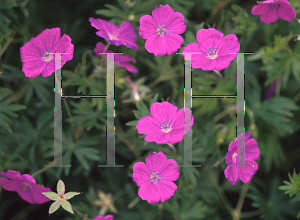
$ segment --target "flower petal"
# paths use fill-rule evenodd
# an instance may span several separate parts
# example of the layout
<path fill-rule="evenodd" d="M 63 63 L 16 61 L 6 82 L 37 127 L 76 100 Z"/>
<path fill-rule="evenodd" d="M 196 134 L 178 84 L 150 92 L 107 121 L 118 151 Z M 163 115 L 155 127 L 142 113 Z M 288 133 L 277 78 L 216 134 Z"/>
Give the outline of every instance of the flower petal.
<path fill-rule="evenodd" d="M 91 17 L 89 19 L 90 23 L 91 21 L 91 26 L 101 31 L 96 32 L 97 35 L 108 40 L 111 40 L 110 36 L 112 36 L 114 31 L 119 29 L 118 26 L 112 23 L 105 20 L 99 19 L 95 19 Z"/>
<path fill-rule="evenodd" d="M 174 194 L 177 188 L 177 185 L 174 183 L 170 181 L 159 181 L 157 184 L 158 191 L 160 195 L 160 200 L 161 202 L 165 202 L 165 201 L 170 199 Z"/>
<path fill-rule="evenodd" d="M 161 130 L 160 124 L 150 116 L 144 116 L 139 120 L 137 125 L 136 126 L 137 130 L 139 134 L 149 134 L 155 132 L 157 132 Z"/>
<path fill-rule="evenodd" d="M 36 185 L 36 182 L 34 178 L 28 174 L 23 174 L 22 177 L 22 182 L 24 182 L 28 183 L 32 185 Z"/>
<path fill-rule="evenodd" d="M 170 143 L 170 133 L 154 132 L 155 133 L 147 134 L 144 139 L 144 140 L 148 142 L 155 142 L 157 144 L 163 144 Z"/>
<path fill-rule="evenodd" d="M 0 172 L 0 175 L 8 179 L 15 181 L 22 181 L 22 178 L 20 173 L 16 171 L 12 170 L 8 170 L 5 174 L 5 172 Z"/>
<path fill-rule="evenodd" d="M 268 24 L 269 23 L 273 23 L 277 21 L 279 17 L 277 13 L 277 11 L 271 10 L 270 8 L 268 9 L 261 15 L 260 20 L 263 22 Z"/>
<path fill-rule="evenodd" d="M 266 12 L 269 8 L 269 5 L 267 4 L 259 4 L 261 5 L 256 5 L 252 8 L 251 13 L 254 15 L 261 15 L 265 13 L 265 10 Z"/>
<path fill-rule="evenodd" d="M 148 182 L 151 176 L 150 171 L 148 167 L 145 163 L 141 162 L 138 162 L 134 164 L 133 169 L 133 173 L 132 177 L 134 182 L 135 182 L 137 186 L 141 186 L 142 185 L 146 182 Z"/>
<path fill-rule="evenodd" d="M 161 179 L 161 181 L 175 181 L 179 178 L 180 174 L 180 172 L 176 161 L 172 159 L 168 159 L 167 161 L 168 165 L 165 167 L 161 167 L 159 171 L 158 171 L 160 175 Z"/>
<path fill-rule="evenodd" d="M 44 186 L 40 185 L 33 185 L 33 186 L 31 190 L 31 195 L 34 202 L 34 203 L 41 204 L 45 203 L 46 202 L 50 201 L 50 199 L 49 198 L 42 194 L 42 192 L 51 192 L 51 189 L 49 188 L 45 188 Z"/>
<path fill-rule="evenodd" d="M 228 167 L 224 170 L 224 174 L 225 176 L 232 185 L 235 185 L 238 179 L 239 175 L 238 168 L 236 167 L 232 167 L 226 166 Z"/>
<path fill-rule="evenodd" d="M 155 121 L 156 121 L 159 123 L 160 123 L 167 120 L 170 122 L 171 122 L 174 115 L 177 111 L 177 107 L 168 102 L 165 101 L 161 103 L 156 102 L 151 105 L 150 110 L 151 114 Z"/>
<path fill-rule="evenodd" d="M 134 29 L 132 25 L 129 21 L 125 21 L 120 25 L 119 32 L 117 32 L 116 39 L 120 40 L 122 43 L 123 44 L 129 48 L 136 49 L 134 50 L 138 51 L 138 47 L 135 42 L 136 42 L 137 38 L 137 36 Z"/>
<path fill-rule="evenodd" d="M 247 141 L 246 140 L 245 147 L 245 158 L 249 159 L 256 160 L 259 158 L 260 154 L 260 150 L 259 150 L 257 141 L 254 139 L 252 138 Z"/>
<path fill-rule="evenodd" d="M 41 49 L 41 53 L 43 49 L 47 49 L 51 50 L 56 44 L 59 39 L 60 39 L 61 35 L 60 28 L 54 28 L 50 29 L 46 29 L 43 31 L 38 35 L 34 38 L 34 43 L 37 47 Z"/>
<path fill-rule="evenodd" d="M 174 11 L 168 4 L 164 5 L 166 6 L 160 5 L 154 8 L 154 10 L 152 12 L 153 19 L 155 20 L 156 24 L 160 26 L 165 25 L 165 26 L 169 24 L 173 21 L 175 14 L 174 16 Z"/>
<path fill-rule="evenodd" d="M 174 15 L 173 19 L 168 23 L 166 29 L 167 27 L 167 32 L 171 34 L 181 34 L 185 32 L 187 26 L 184 20 L 184 18 L 183 14 L 179 13 L 180 12 L 175 12 Z"/>
<path fill-rule="evenodd" d="M 154 152 L 150 154 L 146 157 L 146 164 L 151 172 L 158 172 L 167 167 L 168 165 L 168 163 L 166 155 L 164 153 L 160 152 L 158 153 Z"/>
<path fill-rule="evenodd" d="M 138 69 L 134 66 L 128 63 L 124 62 L 119 62 L 118 66 L 125 68 L 126 68 L 126 70 L 133 73 L 137 73 L 138 71 Z"/>
<path fill-rule="evenodd" d="M 10 191 L 16 191 L 21 187 L 22 183 L 17 181 L 12 181 L 5 178 L 0 178 L 0 185 L 1 185 L 3 189 Z"/>
<path fill-rule="evenodd" d="M 245 158 L 245 165 L 254 165 L 254 167 L 240 167 L 238 168 L 239 172 L 239 176 L 242 182 L 244 183 L 248 183 L 251 179 L 252 177 L 256 172 L 258 168 L 258 164 L 254 161 L 250 159 Z"/>
<path fill-rule="evenodd" d="M 289 22 L 291 22 L 291 20 L 296 18 L 296 13 L 295 9 L 291 7 L 289 2 L 285 2 L 287 3 L 281 3 L 280 5 L 280 9 L 279 7 L 277 11 L 279 18 L 280 18 Z"/>
<path fill-rule="evenodd" d="M 146 200 L 150 203 L 155 203 L 159 202 L 160 198 L 160 194 L 157 188 L 157 184 L 155 184 L 151 181 L 149 181 L 142 185 L 139 189 L 138 194 L 142 200 Z"/>
<path fill-rule="evenodd" d="M 149 15 L 145 15 L 141 17 L 140 20 L 139 34 L 141 38 L 146 39 L 150 37 L 150 36 L 155 34 L 157 30 L 157 25 L 153 18 Z"/>

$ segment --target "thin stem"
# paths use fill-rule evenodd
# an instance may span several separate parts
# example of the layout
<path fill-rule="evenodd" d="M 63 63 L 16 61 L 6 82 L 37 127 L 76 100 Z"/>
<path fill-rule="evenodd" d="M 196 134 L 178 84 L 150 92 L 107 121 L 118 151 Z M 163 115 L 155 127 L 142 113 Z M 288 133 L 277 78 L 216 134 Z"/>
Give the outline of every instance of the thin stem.
<path fill-rule="evenodd" d="M 82 214 L 79 210 L 74 207 L 72 207 L 74 211 L 78 213 L 81 217 L 85 217 L 86 216 Z"/>
<path fill-rule="evenodd" d="M 251 217 L 255 216 L 260 215 L 266 211 L 266 208 L 260 208 L 260 209 L 253 211 L 245 212 L 241 213 L 241 218 Z"/>
<path fill-rule="evenodd" d="M 62 98 L 64 102 L 67 112 L 68 116 L 69 116 L 70 120 L 71 127 L 76 137 L 76 132 L 75 130 L 73 117 L 72 117 L 70 109 L 68 104 L 65 99 L 66 98 Z M 58 86 L 58 80 L 55 75 L 55 79 Z"/>
<path fill-rule="evenodd" d="M 5 44 L 1 50 L 0 51 L 0 59 L 4 53 L 9 45 L 13 40 L 13 37 L 7 37 L 7 40 Z"/>
<path fill-rule="evenodd" d="M 47 168 L 45 165 L 45 167 L 37 171 L 30 175 L 33 177 L 41 173 L 42 173 L 50 168 L 51 168 L 51 166 L 47 166 Z M 54 165 L 54 161 L 53 161 L 48 164 L 50 165 Z"/>
<path fill-rule="evenodd" d="M 140 197 L 138 196 L 129 204 L 128 205 L 129 210 L 130 209 L 134 207 L 140 200 Z"/>
<path fill-rule="evenodd" d="M 226 208 L 229 212 L 230 213 L 232 213 L 233 209 L 232 205 L 231 204 L 228 200 L 223 190 L 216 180 L 215 179 L 214 177 L 210 176 L 210 178 L 212 181 L 213 185 L 217 191 L 219 195 L 219 196 Z"/>
<path fill-rule="evenodd" d="M 243 185 L 239 199 L 237 204 L 236 209 L 239 212 L 241 212 L 242 207 L 246 196 L 246 194 L 249 188 L 250 184 L 250 182 L 248 183 Z"/>
<path fill-rule="evenodd" d="M 219 71 L 215 70 L 213 70 L 221 80 L 223 77 L 220 73 Z"/>

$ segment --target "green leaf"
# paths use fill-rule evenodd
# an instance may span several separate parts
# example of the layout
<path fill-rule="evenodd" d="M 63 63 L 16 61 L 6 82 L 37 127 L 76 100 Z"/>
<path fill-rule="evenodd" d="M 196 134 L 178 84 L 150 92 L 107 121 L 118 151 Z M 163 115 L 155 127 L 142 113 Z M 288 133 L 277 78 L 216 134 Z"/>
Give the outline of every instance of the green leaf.
<path fill-rule="evenodd" d="M 64 198 L 67 200 L 73 198 L 75 196 L 81 194 L 78 192 L 69 192 L 65 194 Z"/>
<path fill-rule="evenodd" d="M 105 4 L 106 7 L 110 9 L 101 9 L 96 11 L 95 13 L 101 15 L 103 15 L 107 17 L 123 17 L 121 16 L 127 17 L 127 14 L 123 11 L 118 8 L 114 6 L 109 4 Z"/>
<path fill-rule="evenodd" d="M 134 121 L 127 122 L 126 125 L 127 126 L 136 126 L 138 124 L 138 120 L 134 120 Z"/>
<path fill-rule="evenodd" d="M 298 196 L 300 193 L 300 173 L 298 174 L 297 175 L 295 170 L 294 168 L 294 172 L 292 177 L 290 173 L 288 173 L 288 174 L 290 181 L 291 182 L 285 181 L 283 182 L 287 185 L 285 185 L 278 187 L 281 191 L 282 190 L 286 191 L 285 194 L 289 194 L 289 198 L 290 197 L 294 195 Z"/>
<path fill-rule="evenodd" d="M 52 203 L 49 209 L 48 213 L 51 214 L 58 210 L 60 206 L 60 201 L 55 201 L 57 202 Z"/>
<path fill-rule="evenodd" d="M 158 97 L 158 93 L 156 93 L 156 94 L 151 100 L 149 104 L 151 104 L 149 106 L 151 107 L 153 103 L 157 102 Z"/>
<path fill-rule="evenodd" d="M 62 208 L 71 213 L 74 214 L 71 204 L 67 201 L 65 200 L 61 202 Z"/>
<path fill-rule="evenodd" d="M 50 199 L 55 201 L 59 199 L 59 198 L 58 194 L 57 194 L 53 192 L 43 192 L 41 193 Z"/>
<path fill-rule="evenodd" d="M 187 31 L 185 36 L 185 40 L 183 44 L 185 45 L 183 46 L 185 46 L 190 43 L 197 42 L 197 40 L 195 36 L 191 31 Z"/>
<path fill-rule="evenodd" d="M 295 78 L 298 83 L 300 83 L 300 60 L 296 59 L 294 59 L 292 63 L 292 71 Z"/>

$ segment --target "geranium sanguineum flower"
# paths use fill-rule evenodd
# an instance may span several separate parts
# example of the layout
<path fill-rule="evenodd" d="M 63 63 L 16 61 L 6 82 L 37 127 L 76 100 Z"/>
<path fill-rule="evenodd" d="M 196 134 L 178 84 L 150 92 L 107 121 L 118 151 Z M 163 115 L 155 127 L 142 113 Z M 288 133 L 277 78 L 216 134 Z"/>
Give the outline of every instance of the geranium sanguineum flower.
<path fill-rule="evenodd" d="M 146 200 L 150 203 L 156 203 L 160 201 L 163 202 L 171 198 L 174 194 L 177 188 L 176 184 L 172 182 L 177 180 L 179 178 L 180 174 L 176 161 L 172 159 L 168 159 L 164 153 L 160 152 L 159 153 L 153 152 L 147 156 L 145 162 L 147 163 L 139 162 L 135 163 L 133 167 L 133 173 L 132 177 L 134 182 L 140 187 L 138 193 L 142 200 Z"/>
<path fill-rule="evenodd" d="M 251 166 L 231 167 L 227 166 L 227 167 L 224 171 L 225 177 L 234 185 L 235 185 L 239 177 L 243 183 L 248 183 L 256 172 L 258 168 L 258 164 L 255 161 L 256 159 L 257 161 L 260 155 L 260 151 L 258 147 L 258 144 L 256 140 L 252 138 L 250 138 L 251 132 L 246 132 L 245 135 L 245 158 L 244 156 L 245 165 L 249 165 Z M 243 159 L 242 156 L 237 154 L 238 152 L 237 145 L 237 141 L 232 141 L 228 148 L 228 152 L 225 159 L 227 165 L 238 165 L 237 163 L 237 159 Z M 240 134 L 237 139 L 242 138 L 242 134 Z"/>
<path fill-rule="evenodd" d="M 254 15 L 261 15 L 260 20 L 265 23 L 273 23 L 277 21 L 280 18 L 289 22 L 291 22 L 291 20 L 296 18 L 296 11 L 291 7 L 289 2 L 286 0 L 266 0 L 268 1 L 261 2 L 257 1 L 258 5 L 255 5 L 252 9 L 251 13 Z"/>
<path fill-rule="evenodd" d="M 191 113 L 191 109 L 185 108 L 191 116 L 191 122 L 190 127 L 187 123 L 185 130 L 185 112 L 184 107 L 177 112 L 177 107 L 166 101 L 161 103 L 156 102 L 152 104 L 150 108 L 150 112 L 152 116 L 145 116 L 141 118 L 136 126 L 138 133 L 142 134 L 146 134 L 144 140 L 150 142 L 154 142 L 158 144 L 164 144 L 168 143 L 172 145 L 179 142 L 183 139 L 184 135 L 188 133 L 190 129 L 194 122 L 194 119 Z"/>
<path fill-rule="evenodd" d="M 50 53 L 70 53 L 68 54 L 61 54 L 61 67 L 68 61 L 73 59 L 74 46 L 71 42 L 71 38 L 64 34 L 61 38 L 61 33 L 60 28 L 54 28 L 50 29 L 46 29 L 34 38 L 33 38 L 20 48 L 21 60 L 23 64 L 22 69 L 26 77 L 34 78 L 41 74 L 43 77 L 47 77 L 51 75 L 55 70 L 55 55 Z"/>
<path fill-rule="evenodd" d="M 118 62 L 118 66 L 125 68 L 130 72 L 137 73 L 138 71 L 138 69 L 132 65 L 126 62 L 133 61 L 131 62 L 136 63 L 136 59 L 128 55 L 116 54 L 114 56 L 114 61 L 117 62 Z M 100 57 L 103 55 L 98 53 L 103 53 L 105 46 L 102 42 L 98 42 L 96 45 L 96 46 L 93 51 L 94 51 L 95 54 Z M 104 53 L 115 53 L 112 51 L 107 51 Z M 104 54 L 105 56 L 107 55 L 105 54 Z"/>
<path fill-rule="evenodd" d="M 230 34 L 224 37 L 222 33 L 217 30 L 213 28 L 207 29 L 200 29 L 197 33 L 196 37 L 198 42 L 196 43 L 190 43 L 186 45 L 183 52 L 183 56 L 187 59 L 185 53 L 196 53 L 191 55 L 191 59 L 192 61 L 191 66 L 194 68 L 200 68 L 207 71 L 214 70 L 219 71 L 228 67 L 231 61 L 235 59 L 237 55 L 233 53 L 238 53 L 240 49 L 240 45 L 237 38 L 235 34 Z"/>
<path fill-rule="evenodd" d="M 104 216 L 98 216 L 100 215 L 97 216 L 93 219 L 88 219 L 91 220 L 113 220 L 113 215 L 107 215 L 103 217 Z"/>
<path fill-rule="evenodd" d="M 184 40 L 179 34 L 183 34 L 186 29 L 186 24 L 184 20 L 184 17 L 181 13 L 177 12 L 174 13 L 173 9 L 167 4 L 166 6 L 161 5 L 156 7 L 152 12 L 152 17 L 149 15 L 145 15 L 140 18 L 140 23 L 139 34 L 141 38 L 146 39 L 145 48 L 149 53 L 153 53 L 157 56 L 162 56 L 166 54 L 170 55 L 178 50 L 181 46 Z"/>
<path fill-rule="evenodd" d="M 99 19 L 95 19 L 91 17 L 89 19 L 90 23 L 91 21 L 91 26 L 92 26 L 100 31 L 96 32 L 96 34 L 102 38 L 106 39 L 111 43 L 116 44 L 114 45 L 119 46 L 122 44 L 129 48 L 136 49 L 134 50 L 138 51 L 138 47 L 136 44 L 137 36 L 132 25 L 129 21 L 124 21 L 119 27 L 116 25 L 112 23 L 105 20 Z"/>
<path fill-rule="evenodd" d="M 45 188 L 44 186 L 40 185 L 36 185 L 36 182 L 34 178 L 27 174 L 25 174 L 21 175 L 18 171 L 9 170 L 5 173 L 6 172 L 0 172 L 0 175 L 3 176 L 0 180 L 0 185 L 1 185 L 3 189 L 10 191 L 16 191 L 22 199 L 30 203 L 35 204 L 33 203 L 41 204 L 50 201 L 47 197 L 42 194 L 42 192 L 51 192 L 51 188 Z"/>

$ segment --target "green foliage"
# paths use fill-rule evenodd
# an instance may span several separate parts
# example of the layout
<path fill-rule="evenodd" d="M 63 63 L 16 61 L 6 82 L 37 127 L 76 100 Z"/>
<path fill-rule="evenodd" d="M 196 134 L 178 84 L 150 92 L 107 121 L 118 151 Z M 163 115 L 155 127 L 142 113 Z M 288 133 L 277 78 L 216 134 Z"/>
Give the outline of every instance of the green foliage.
<path fill-rule="evenodd" d="M 295 168 L 292 177 L 290 173 L 288 173 L 288 174 L 290 181 L 291 182 L 285 181 L 283 182 L 287 185 L 280 186 L 279 189 L 285 191 L 285 194 L 289 194 L 289 198 L 290 197 L 294 195 L 298 196 L 300 193 L 300 174 L 296 174 Z"/>

